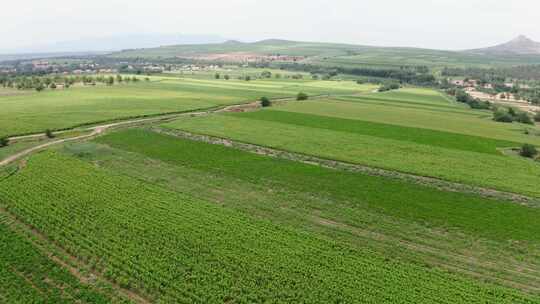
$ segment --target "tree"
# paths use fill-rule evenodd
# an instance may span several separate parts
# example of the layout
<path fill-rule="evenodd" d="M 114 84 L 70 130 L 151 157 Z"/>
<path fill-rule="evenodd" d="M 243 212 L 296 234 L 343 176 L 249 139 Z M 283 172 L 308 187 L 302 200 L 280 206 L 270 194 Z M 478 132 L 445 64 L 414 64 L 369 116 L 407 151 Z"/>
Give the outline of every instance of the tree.
<path fill-rule="evenodd" d="M 220 79 L 221 77 L 219 73 L 216 73 L 215 75 L 215 79 Z"/>
<path fill-rule="evenodd" d="M 245 79 L 245 81 L 250 81 L 251 80 L 251 76 L 246 76 Z"/>
<path fill-rule="evenodd" d="M 534 146 L 530 144 L 524 144 L 521 149 L 520 151 L 520 155 L 524 157 L 530 158 L 534 158 L 537 154 L 538 156 L 538 151 L 535 146 Z"/>
<path fill-rule="evenodd" d="M 43 84 L 41 83 L 40 83 L 36 86 L 35 90 L 39 92 L 43 91 L 45 88 Z"/>
<path fill-rule="evenodd" d="M 528 114 L 524 112 L 521 112 L 515 116 L 515 121 L 526 124 L 534 124 L 534 122 Z"/>
<path fill-rule="evenodd" d="M 49 129 L 48 128 L 45 132 L 47 138 L 54 138 L 55 136 L 53 132 Z"/>
<path fill-rule="evenodd" d="M 498 122 L 511 123 L 512 123 L 514 119 L 513 118 L 508 112 L 502 109 L 500 109 L 496 111 L 495 110 L 493 120 Z"/>
<path fill-rule="evenodd" d="M 227 73 L 224 77 L 225 80 L 229 80 L 230 78 L 230 77 Z"/>
<path fill-rule="evenodd" d="M 54 82 L 50 84 L 50 88 L 54 90 L 55 89 L 57 88 L 56 84 Z"/>
<path fill-rule="evenodd" d="M 113 76 L 109 76 L 106 82 L 107 85 L 113 85 L 115 80 L 114 81 L 114 77 Z"/>
<path fill-rule="evenodd" d="M 263 71 L 261 74 L 261 78 L 270 78 L 272 77 L 272 73 L 269 71 Z"/>
<path fill-rule="evenodd" d="M 121 83 L 123 80 L 122 76 L 118 74 L 116 77 L 116 81 L 119 83 Z"/>
<path fill-rule="evenodd" d="M 384 85 L 380 87 L 378 91 L 380 92 L 384 92 L 392 90 L 396 90 L 400 88 L 401 87 L 399 83 L 392 82 L 390 83 L 384 84 Z"/>
<path fill-rule="evenodd" d="M 271 106 L 271 102 L 268 97 L 263 97 L 259 100 L 261 101 L 261 106 L 263 107 L 267 107 Z"/>
<path fill-rule="evenodd" d="M 540 122 L 540 112 L 537 112 L 535 116 L 534 115 L 534 119 L 536 122 Z"/>
<path fill-rule="evenodd" d="M 308 100 L 309 96 L 306 94 L 302 92 L 300 92 L 299 94 L 298 92 L 297 99 L 299 101 Z"/>
<path fill-rule="evenodd" d="M 0 147 L 5 147 L 9 145 L 9 139 L 7 137 L 3 137 L 1 138 L 0 139 Z"/>

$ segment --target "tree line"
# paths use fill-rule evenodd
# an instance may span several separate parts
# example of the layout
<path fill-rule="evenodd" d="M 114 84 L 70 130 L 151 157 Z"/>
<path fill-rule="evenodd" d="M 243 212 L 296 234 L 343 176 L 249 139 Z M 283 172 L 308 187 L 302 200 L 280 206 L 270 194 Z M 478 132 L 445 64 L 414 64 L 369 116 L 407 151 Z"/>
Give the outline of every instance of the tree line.
<path fill-rule="evenodd" d="M 92 76 L 88 75 L 66 76 L 61 75 L 47 76 L 7 76 L 0 76 L 0 86 L 7 88 L 12 88 L 22 90 L 35 90 L 39 92 L 48 89 L 56 89 L 61 87 L 66 89 L 77 83 L 85 85 L 96 85 L 99 83 L 111 86 L 115 84 L 126 83 L 135 83 L 142 80 L 135 76 L 107 75 L 109 76 L 103 75 Z M 147 76 L 144 81 L 151 81 Z"/>

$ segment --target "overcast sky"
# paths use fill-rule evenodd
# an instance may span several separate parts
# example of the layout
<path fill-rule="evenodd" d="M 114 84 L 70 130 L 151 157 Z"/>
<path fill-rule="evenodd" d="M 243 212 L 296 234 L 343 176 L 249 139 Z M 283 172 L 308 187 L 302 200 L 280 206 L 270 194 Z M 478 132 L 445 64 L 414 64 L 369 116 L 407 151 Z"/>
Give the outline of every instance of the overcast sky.
<path fill-rule="evenodd" d="M 271 38 L 312 41 L 342 42 L 369 45 L 392 46 L 408 46 L 443 49 L 463 49 L 487 46 L 503 42 L 522 33 L 540 42 L 540 0 L 534 0 L 374 0 L 163 0 L 52 0 L 28 0 L 24 1 L 5 1 L 0 12 L 0 51 L 50 44 L 57 42 L 141 32 L 150 33 L 216 34 L 228 38 L 248 41 Z"/>

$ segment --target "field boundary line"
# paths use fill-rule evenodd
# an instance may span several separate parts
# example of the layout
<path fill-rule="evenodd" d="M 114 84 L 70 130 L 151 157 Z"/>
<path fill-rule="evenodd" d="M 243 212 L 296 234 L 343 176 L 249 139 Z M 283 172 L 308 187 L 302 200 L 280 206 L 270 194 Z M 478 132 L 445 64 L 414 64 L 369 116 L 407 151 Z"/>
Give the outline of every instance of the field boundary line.
<path fill-rule="evenodd" d="M 444 191 L 474 194 L 491 199 L 499 199 L 513 202 L 524 206 L 540 208 L 540 198 L 536 198 L 520 194 L 503 191 L 489 188 L 470 185 L 444 180 L 437 178 L 412 174 L 363 165 L 323 158 L 305 154 L 287 151 L 261 145 L 258 145 L 205 134 L 192 133 L 187 131 L 174 129 L 167 129 L 159 127 L 151 127 L 150 130 L 162 134 L 213 144 L 225 146 L 252 153 L 278 158 L 285 159 L 336 170 L 362 173 L 373 176 L 378 176 L 401 180 L 418 184 Z"/>

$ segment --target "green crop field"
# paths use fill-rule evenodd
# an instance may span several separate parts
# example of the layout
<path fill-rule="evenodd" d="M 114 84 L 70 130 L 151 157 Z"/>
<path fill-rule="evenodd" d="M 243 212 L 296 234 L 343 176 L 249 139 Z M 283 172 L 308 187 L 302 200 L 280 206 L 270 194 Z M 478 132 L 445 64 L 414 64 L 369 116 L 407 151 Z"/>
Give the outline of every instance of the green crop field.
<path fill-rule="evenodd" d="M 12 220 L 0 213 L 0 302 L 6 303 L 109 303 L 112 299 L 102 293 L 95 291 L 90 285 L 81 283 L 78 278 L 73 275 L 50 259 L 42 252 L 34 246 L 22 235 L 13 231 Z"/>
<path fill-rule="evenodd" d="M 406 87 L 395 91 L 375 93 L 377 86 L 349 81 L 324 81 L 286 77 L 254 80 L 214 79 L 215 71 L 203 71 L 192 75 L 172 73 L 136 83 L 93 87 L 75 86 L 67 90 L 37 92 L 11 91 L 0 94 L 0 137 L 71 128 L 76 130 L 57 134 L 56 139 L 24 138 L 0 149 L 0 160 L 38 144 L 89 133 L 76 126 L 161 114 L 196 111 L 257 100 L 263 95 L 275 99 L 271 107 L 236 109 L 203 115 L 181 115 L 166 123 L 108 129 L 88 140 L 59 143 L 0 169 L 0 303 L 462 303 L 540 303 L 540 200 L 540 163 L 520 157 L 511 149 L 529 143 L 540 146 L 539 126 L 495 123 L 490 111 L 473 110 L 436 90 Z M 185 139 L 181 130 L 259 145 L 250 148 L 226 141 L 215 144 Z M 523 205 L 500 193 L 488 198 L 484 190 L 468 191 L 466 186 L 479 186 L 533 196 Z M 345 170 L 343 166 L 321 166 L 309 155 L 328 160 L 325 165 L 340 161 L 389 171 L 377 176 L 367 169 Z M 290 158 L 264 156 L 262 146 L 298 154 Z M 436 187 L 425 176 L 464 184 L 455 188 L 446 186 Z M 240 69 L 230 74 L 237 77 L 261 73 L 261 69 Z M 299 91 L 311 95 L 307 101 L 294 100 Z M 417 175 L 406 179 L 401 173 Z"/>
<path fill-rule="evenodd" d="M 513 287 L 538 292 L 539 252 L 538 241 L 531 238 L 536 232 L 535 218 L 538 210 L 507 202 L 483 199 L 473 195 L 445 192 L 384 178 L 331 170 L 293 162 L 273 159 L 218 146 L 199 143 L 145 131 L 134 130 L 109 135 L 97 140 L 98 144 L 88 143 L 71 145 L 65 149 L 69 154 L 102 167 L 178 192 L 216 203 L 283 225 L 309 230 L 360 248 L 369 247 L 389 258 L 393 257 L 422 265 L 429 265 Z"/>
<path fill-rule="evenodd" d="M 414 264 L 386 258 L 378 252 L 334 240 L 308 230 L 289 225 L 277 225 L 268 220 L 155 185 L 124 175 L 121 171 L 99 168 L 75 158 L 52 152 L 46 152 L 32 157 L 21 172 L 1 182 L 2 205 L 24 222 L 30 224 L 83 263 L 90 266 L 108 279 L 143 296 L 151 301 L 184 303 L 199 302 L 231 302 L 242 303 L 265 302 L 361 302 L 428 303 L 437 302 L 458 303 L 533 303 L 538 300 L 535 296 Z M 180 140 L 143 131 L 130 131 L 110 135 L 98 141 L 141 153 L 148 157 L 181 166 L 189 163 L 191 167 L 221 172 L 243 180 L 268 180 L 306 190 L 320 187 L 334 171 L 261 157 L 220 147 Z M 536 244 L 537 226 L 527 218 L 536 216 L 529 209 L 509 203 L 484 201 L 464 195 L 460 204 L 459 194 L 447 193 L 458 207 L 452 222 L 465 231 L 497 240 L 513 239 Z M 363 192 L 371 193 L 379 181 L 373 178 L 349 174 L 351 179 L 363 178 Z M 441 207 L 436 213 L 444 214 L 445 194 L 436 203 L 419 198 L 415 206 L 400 204 L 405 208 L 418 208 L 424 203 L 431 203 Z M 468 217 L 484 218 L 485 231 L 466 224 Z M 390 181 L 388 186 L 398 194 L 404 185 Z M 491 209 L 494 214 L 508 214 L 496 219 L 480 215 Z M 393 213 L 407 215 L 406 209 L 398 208 Z M 417 194 L 421 194 L 422 188 L 406 187 Z M 348 187 L 343 183 L 341 188 L 327 191 L 345 191 Z M 433 217 L 426 209 L 425 217 Z M 435 216 L 434 223 L 443 224 Z M 511 232 L 504 228 L 515 227 Z"/>
<path fill-rule="evenodd" d="M 175 128 L 248 142 L 296 152 L 388 169 L 441 178 L 454 181 L 532 195 L 540 197 L 540 191 L 537 186 L 540 181 L 540 164 L 529 160 L 505 155 L 497 149 L 520 146 L 524 142 L 540 144 L 540 137 L 526 134 L 522 131 L 530 126 L 515 124 L 502 124 L 491 121 L 489 113 L 471 110 L 450 102 L 438 94 L 424 91 L 405 90 L 403 94 L 403 101 L 399 100 L 400 93 L 394 92 L 355 97 L 331 99 L 324 101 L 292 102 L 260 112 L 227 114 L 179 121 L 166 124 L 166 128 Z"/>
<path fill-rule="evenodd" d="M 97 122 L 126 118 L 194 110 L 244 102 L 257 99 L 264 95 L 273 98 L 295 96 L 300 90 L 312 95 L 327 94 L 347 94 L 372 90 L 375 86 L 365 85 L 358 85 L 352 82 L 329 82 L 305 80 L 260 80 L 254 81 L 187 79 L 172 77 L 154 77 L 151 82 L 126 85 L 87 87 L 78 87 L 60 91 L 33 92 L 28 94 L 0 96 L 0 136 L 15 135 L 42 132 L 46 129 L 62 129 Z"/>

